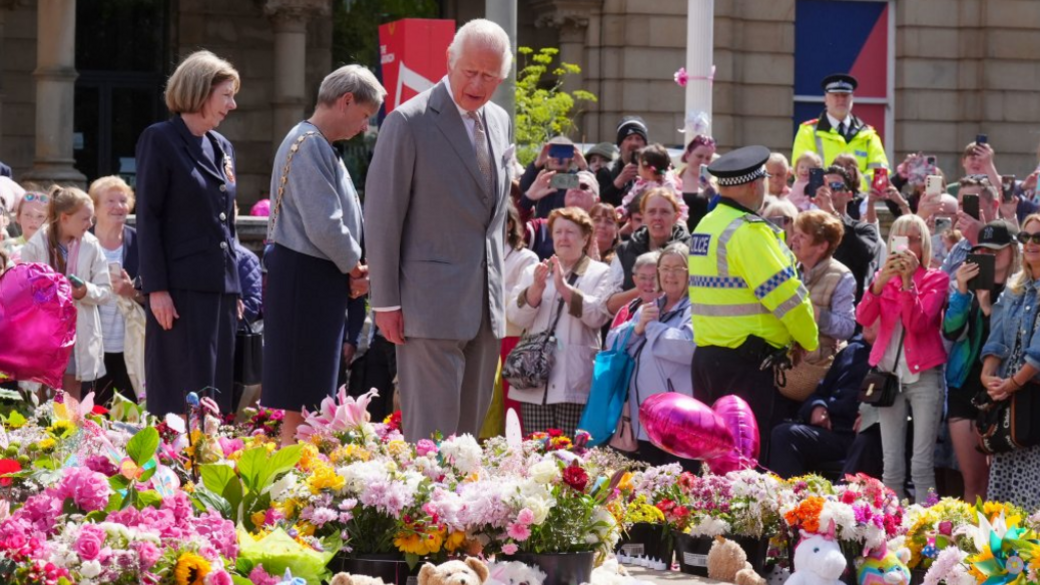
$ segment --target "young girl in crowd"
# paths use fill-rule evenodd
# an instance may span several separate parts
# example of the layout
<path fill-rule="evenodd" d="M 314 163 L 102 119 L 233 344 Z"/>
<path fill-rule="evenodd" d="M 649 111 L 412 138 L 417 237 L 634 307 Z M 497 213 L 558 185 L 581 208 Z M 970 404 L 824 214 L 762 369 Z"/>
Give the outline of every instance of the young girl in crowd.
<path fill-rule="evenodd" d="M 47 218 L 48 195 L 42 193 L 29 191 L 25 193 L 18 201 L 15 207 L 14 222 L 21 228 L 22 235 L 9 241 L 4 240 L 4 247 L 9 258 L 13 261 L 19 261 L 22 247 L 27 243 L 45 222 Z"/>
<path fill-rule="evenodd" d="M 638 170 L 638 177 L 633 186 L 623 199 L 622 205 L 626 210 L 626 214 L 631 208 L 631 203 L 641 194 L 655 188 L 664 187 L 670 188 L 677 197 L 682 193 L 682 183 L 672 168 L 670 157 L 666 148 L 660 144 L 656 143 L 645 147 L 637 152 Z M 680 203 L 680 220 L 685 222 L 688 216 L 688 209 L 685 203 Z"/>
<path fill-rule="evenodd" d="M 112 296 L 107 261 L 96 237 L 88 231 L 94 221 L 94 208 L 91 198 L 78 188 L 55 186 L 46 196 L 49 201 L 46 222 L 22 249 L 22 261 L 48 264 L 57 272 L 67 275 L 72 286 L 72 293 L 77 310 L 76 343 L 63 380 L 63 389 L 78 400 L 82 389 L 91 390 L 92 382 L 105 374 L 101 324 L 98 305 L 109 302 Z"/>
<path fill-rule="evenodd" d="M 807 151 L 796 160 L 795 167 L 795 180 L 792 186 L 788 200 L 792 202 L 800 211 L 805 211 L 812 208 L 812 198 L 805 191 L 809 178 L 810 169 L 817 168 L 823 168 L 823 161 L 819 155 L 811 151 Z"/>

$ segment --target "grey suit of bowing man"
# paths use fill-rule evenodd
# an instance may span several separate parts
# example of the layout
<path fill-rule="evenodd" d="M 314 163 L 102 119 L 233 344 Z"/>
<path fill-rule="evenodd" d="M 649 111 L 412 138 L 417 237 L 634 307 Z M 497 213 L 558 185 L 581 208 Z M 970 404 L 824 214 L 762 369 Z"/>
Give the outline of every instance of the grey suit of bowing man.
<path fill-rule="evenodd" d="M 406 342 L 397 349 L 405 437 L 412 441 L 428 437 L 432 432 L 477 434 L 490 404 L 501 339 L 505 334 L 503 274 L 503 243 L 507 196 L 511 179 L 511 121 L 503 109 L 489 101 L 477 113 L 486 129 L 494 185 L 490 190 L 479 169 L 473 140 L 444 80 L 388 114 L 382 126 L 366 181 L 365 219 L 371 284 L 371 306 L 375 309 L 401 307 Z"/>

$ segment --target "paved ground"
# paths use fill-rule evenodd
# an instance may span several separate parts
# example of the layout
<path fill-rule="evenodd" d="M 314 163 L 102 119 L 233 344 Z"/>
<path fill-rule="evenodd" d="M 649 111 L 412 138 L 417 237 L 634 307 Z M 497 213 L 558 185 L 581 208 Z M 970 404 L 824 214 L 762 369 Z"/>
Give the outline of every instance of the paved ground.
<path fill-rule="evenodd" d="M 718 584 L 722 582 L 684 573 L 677 570 L 673 571 L 657 571 L 635 566 L 625 566 L 630 575 L 638 579 L 652 582 L 661 585 L 669 585 L 681 583 L 706 584 Z"/>

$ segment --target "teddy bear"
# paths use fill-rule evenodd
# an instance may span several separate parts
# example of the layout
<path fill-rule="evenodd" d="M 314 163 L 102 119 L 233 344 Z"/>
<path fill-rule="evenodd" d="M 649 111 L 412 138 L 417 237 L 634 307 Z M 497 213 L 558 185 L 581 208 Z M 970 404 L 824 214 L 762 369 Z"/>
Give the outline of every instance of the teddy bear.
<path fill-rule="evenodd" d="M 448 561 L 436 566 L 430 563 L 425 563 L 420 570 L 418 576 L 418 585 L 483 585 L 488 578 L 489 574 L 488 566 L 482 561 L 473 557 L 467 557 L 465 561 L 457 560 Z"/>
<path fill-rule="evenodd" d="M 784 585 L 841 585 L 840 578 L 847 565 L 847 561 L 838 543 L 834 538 L 819 534 L 810 534 L 803 531 L 801 539 L 796 547 L 793 561 L 795 569 Z"/>
<path fill-rule="evenodd" d="M 518 561 L 508 561 L 504 562 L 496 562 L 488 564 L 489 576 L 484 585 L 543 585 L 547 576 L 544 572 L 537 568 Z"/>
<path fill-rule="evenodd" d="M 387 585 L 382 579 L 365 575 L 353 575 L 344 571 L 335 575 L 329 583 L 329 585 Z"/>
<path fill-rule="evenodd" d="M 766 580 L 757 574 L 747 560 L 746 553 L 740 545 L 721 536 L 717 536 L 711 547 L 707 556 L 707 568 L 709 578 L 738 585 L 766 585 Z"/>

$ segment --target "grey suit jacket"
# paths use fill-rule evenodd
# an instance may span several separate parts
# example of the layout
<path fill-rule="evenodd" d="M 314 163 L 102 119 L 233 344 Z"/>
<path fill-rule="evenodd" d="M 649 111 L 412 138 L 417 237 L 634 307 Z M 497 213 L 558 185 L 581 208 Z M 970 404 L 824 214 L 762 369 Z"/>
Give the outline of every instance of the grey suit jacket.
<path fill-rule="evenodd" d="M 476 338 L 480 325 L 483 300 L 488 299 L 492 329 L 499 338 L 505 335 L 503 271 L 503 245 L 506 205 L 512 170 L 506 154 L 511 142 L 510 118 L 502 108 L 490 102 L 483 107 L 493 170 L 496 176 L 494 192 L 489 192 L 483 182 L 472 143 L 460 115 L 443 82 L 413 98 L 387 116 L 379 132 L 374 157 L 367 176 L 365 197 L 366 251 L 370 269 L 372 308 L 402 306 L 406 337 L 463 340 Z"/>

